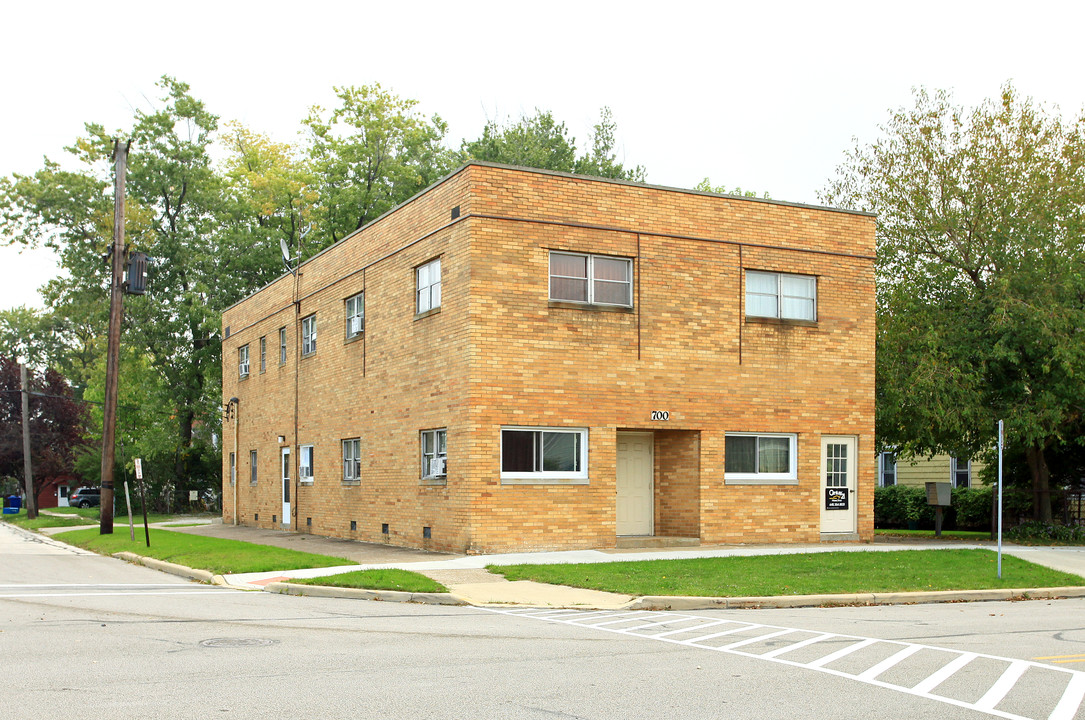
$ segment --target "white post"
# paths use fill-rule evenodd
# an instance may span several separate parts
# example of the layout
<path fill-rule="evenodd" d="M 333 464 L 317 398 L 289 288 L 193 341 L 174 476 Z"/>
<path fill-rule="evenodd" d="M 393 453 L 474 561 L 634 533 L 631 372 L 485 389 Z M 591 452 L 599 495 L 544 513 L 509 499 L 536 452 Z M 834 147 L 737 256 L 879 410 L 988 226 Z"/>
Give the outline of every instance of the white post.
<path fill-rule="evenodd" d="M 1003 502 L 1003 435 L 1004 425 L 1002 420 L 999 420 L 998 425 L 998 501 L 997 524 L 997 532 L 998 578 L 1002 579 L 1002 524 Z"/>
<path fill-rule="evenodd" d="M 124 488 L 126 500 L 126 504 L 128 509 L 128 515 L 130 530 L 130 541 L 134 542 L 134 528 L 130 497 L 128 482 L 126 479 L 124 482 Z"/>

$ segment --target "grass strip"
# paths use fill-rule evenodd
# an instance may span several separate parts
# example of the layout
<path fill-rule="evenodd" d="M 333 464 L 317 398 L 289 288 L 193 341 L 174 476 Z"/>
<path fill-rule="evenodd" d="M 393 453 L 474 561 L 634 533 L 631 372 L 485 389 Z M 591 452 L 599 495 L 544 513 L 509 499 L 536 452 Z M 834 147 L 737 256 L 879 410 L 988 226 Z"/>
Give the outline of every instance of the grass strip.
<path fill-rule="evenodd" d="M 137 532 L 135 541 L 130 541 L 127 532 L 100 535 L 98 529 L 84 529 L 60 533 L 54 536 L 62 541 L 103 554 L 111 554 L 124 551 L 218 574 L 246 573 L 346 565 L 352 563 L 344 558 L 328 556 L 228 539 L 214 538 L 150 528 L 150 547 L 146 547 L 143 532 Z"/>
<path fill-rule="evenodd" d="M 288 582 L 300 584 L 378 590 L 390 590 L 414 593 L 448 593 L 448 588 L 425 576 L 415 572 L 397 569 L 372 569 L 355 571 L 334 575 L 305 579 L 292 579 Z"/>
<path fill-rule="evenodd" d="M 858 593 L 1080 586 L 1085 584 L 1084 578 L 1050 569 L 1009 556 L 1003 556 L 1003 579 L 997 579 L 997 555 L 993 551 L 978 549 L 840 552 L 578 564 L 489 566 L 491 572 L 502 574 L 509 580 L 528 580 L 639 596 L 643 595 L 725 597 Z"/>
<path fill-rule="evenodd" d="M 69 527 L 95 525 L 100 522 L 99 508 L 48 508 L 50 512 L 58 515 L 45 514 L 40 512 L 36 519 L 30 521 L 24 507 L 18 514 L 6 515 L 1 516 L 3 520 L 23 528 L 32 530 L 51 527 Z M 148 523 L 164 522 L 178 516 L 163 514 L 148 514 Z M 114 527 L 128 527 L 127 515 L 114 515 Z M 132 516 L 136 527 L 142 527 L 143 523 L 142 514 Z"/>

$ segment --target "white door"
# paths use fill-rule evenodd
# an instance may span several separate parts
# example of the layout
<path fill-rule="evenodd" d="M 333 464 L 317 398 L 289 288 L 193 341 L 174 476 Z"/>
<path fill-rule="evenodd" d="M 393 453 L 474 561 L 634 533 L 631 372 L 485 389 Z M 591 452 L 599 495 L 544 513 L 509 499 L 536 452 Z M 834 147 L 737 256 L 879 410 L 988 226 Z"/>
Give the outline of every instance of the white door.
<path fill-rule="evenodd" d="M 58 507 L 70 507 L 69 500 L 69 485 L 60 485 L 58 488 Z"/>
<path fill-rule="evenodd" d="M 822 474 L 820 503 L 821 511 L 821 533 L 855 533 L 857 529 L 856 486 L 856 439 L 852 436 L 823 436 L 821 442 L 821 474 Z"/>
<path fill-rule="evenodd" d="M 653 435 L 649 433 L 617 433 L 616 483 L 617 487 L 616 512 L 616 534 L 620 536 L 627 535 L 652 535 L 654 531 L 654 486 Z"/>
<path fill-rule="evenodd" d="M 281 451 L 282 483 L 282 516 L 281 523 L 284 525 L 290 525 L 291 501 L 291 469 L 290 448 L 284 447 Z"/>

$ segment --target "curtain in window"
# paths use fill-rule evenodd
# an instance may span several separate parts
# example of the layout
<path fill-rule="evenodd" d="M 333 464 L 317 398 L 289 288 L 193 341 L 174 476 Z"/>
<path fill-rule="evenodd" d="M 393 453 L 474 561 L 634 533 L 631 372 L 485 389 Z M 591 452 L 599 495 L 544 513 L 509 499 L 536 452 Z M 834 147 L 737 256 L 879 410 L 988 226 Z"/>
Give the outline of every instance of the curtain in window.
<path fill-rule="evenodd" d="M 758 473 L 787 473 L 790 469 L 790 438 L 760 437 L 758 441 L 758 452 L 759 456 Z"/>
<path fill-rule="evenodd" d="M 596 256 L 593 260 L 594 302 L 599 303 L 621 305 L 631 305 L 630 261 L 622 259 L 610 259 Z"/>
<path fill-rule="evenodd" d="M 757 471 L 756 458 L 757 438 L 750 436 L 725 436 L 725 472 L 734 473 L 753 473 Z"/>
<path fill-rule="evenodd" d="M 550 259 L 550 299 L 578 302 L 588 302 L 587 257 L 552 253 Z"/>
<path fill-rule="evenodd" d="M 542 432 L 542 470 L 549 472 L 576 472 L 580 470 L 579 433 L 564 433 Z"/>

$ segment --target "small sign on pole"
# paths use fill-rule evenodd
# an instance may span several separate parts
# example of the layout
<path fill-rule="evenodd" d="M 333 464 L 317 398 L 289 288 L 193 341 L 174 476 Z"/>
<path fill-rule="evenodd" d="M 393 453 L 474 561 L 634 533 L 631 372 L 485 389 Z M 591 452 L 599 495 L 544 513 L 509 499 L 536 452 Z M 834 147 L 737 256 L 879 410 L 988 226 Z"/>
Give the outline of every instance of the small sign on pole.
<path fill-rule="evenodd" d="M 134 461 L 135 471 L 135 475 L 138 480 L 142 480 L 143 476 L 141 458 L 135 458 Z"/>

